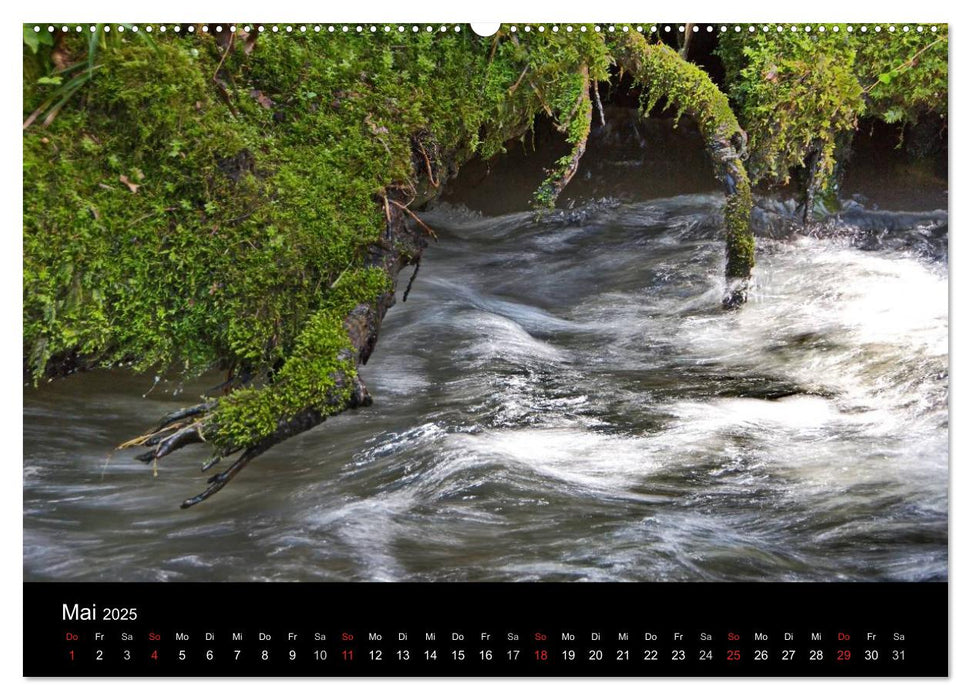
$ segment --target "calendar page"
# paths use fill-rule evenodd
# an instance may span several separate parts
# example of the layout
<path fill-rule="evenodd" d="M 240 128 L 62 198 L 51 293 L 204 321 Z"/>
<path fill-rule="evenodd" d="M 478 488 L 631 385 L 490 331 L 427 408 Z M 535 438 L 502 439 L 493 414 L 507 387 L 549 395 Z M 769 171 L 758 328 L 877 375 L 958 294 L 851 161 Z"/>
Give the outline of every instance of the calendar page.
<path fill-rule="evenodd" d="M 241 21 L 168 23 L 30 22 L 23 25 L 23 547 L 25 676 L 719 676 L 948 676 L 949 446 L 948 27 L 946 23 L 572 22 L 472 24 L 451 22 L 261 22 Z"/>

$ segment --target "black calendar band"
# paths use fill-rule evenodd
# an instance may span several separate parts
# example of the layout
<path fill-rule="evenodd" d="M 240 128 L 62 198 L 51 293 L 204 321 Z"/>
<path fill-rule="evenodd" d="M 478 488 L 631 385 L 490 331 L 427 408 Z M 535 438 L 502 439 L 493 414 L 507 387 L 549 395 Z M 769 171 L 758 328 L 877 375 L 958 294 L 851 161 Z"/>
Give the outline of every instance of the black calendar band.
<path fill-rule="evenodd" d="M 757 677 L 762 676 L 948 676 L 948 584 L 944 583 L 222 583 L 24 583 L 24 675 L 29 676 L 303 676 L 501 676 Z"/>

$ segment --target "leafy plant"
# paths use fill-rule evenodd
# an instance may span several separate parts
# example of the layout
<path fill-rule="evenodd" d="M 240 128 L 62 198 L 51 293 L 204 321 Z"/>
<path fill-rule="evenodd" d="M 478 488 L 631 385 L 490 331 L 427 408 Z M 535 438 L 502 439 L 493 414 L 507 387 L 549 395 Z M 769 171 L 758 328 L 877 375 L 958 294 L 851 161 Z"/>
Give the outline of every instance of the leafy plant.
<path fill-rule="evenodd" d="M 848 32 L 846 25 L 827 26 L 827 32 L 806 32 L 800 24 L 792 31 L 727 34 L 721 37 L 717 52 L 725 66 L 729 95 L 737 107 L 740 120 L 750 136 L 749 170 L 754 180 L 767 184 L 788 182 L 793 171 L 811 163 L 821 181 L 832 177 L 836 169 L 839 146 L 857 128 L 860 118 L 871 117 L 903 127 L 917 122 L 923 113 L 947 114 L 947 27 L 941 25 L 936 32 L 915 30 L 877 33 Z"/>

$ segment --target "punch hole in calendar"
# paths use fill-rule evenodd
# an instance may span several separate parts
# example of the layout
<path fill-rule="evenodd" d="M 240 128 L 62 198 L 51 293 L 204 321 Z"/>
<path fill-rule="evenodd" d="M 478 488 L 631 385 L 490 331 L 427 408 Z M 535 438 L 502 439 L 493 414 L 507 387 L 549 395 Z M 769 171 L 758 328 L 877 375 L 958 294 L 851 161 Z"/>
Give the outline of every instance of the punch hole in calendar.
<path fill-rule="evenodd" d="M 948 26 L 944 23 L 240 23 L 30 23 L 23 25 L 23 337 L 24 676 L 378 676 L 879 677 L 948 675 Z"/>

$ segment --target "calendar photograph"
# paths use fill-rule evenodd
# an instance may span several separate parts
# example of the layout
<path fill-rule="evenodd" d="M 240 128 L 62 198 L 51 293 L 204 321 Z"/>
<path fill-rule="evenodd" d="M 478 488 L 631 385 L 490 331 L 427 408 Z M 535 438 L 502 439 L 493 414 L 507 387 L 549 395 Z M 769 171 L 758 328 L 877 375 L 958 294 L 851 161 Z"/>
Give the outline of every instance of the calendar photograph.
<path fill-rule="evenodd" d="M 948 24 L 591 23 L 587 24 L 337 24 L 239 22 L 174 24 L 23 24 L 23 577 L 25 582 L 767 583 L 948 581 L 949 360 L 948 225 Z"/>

